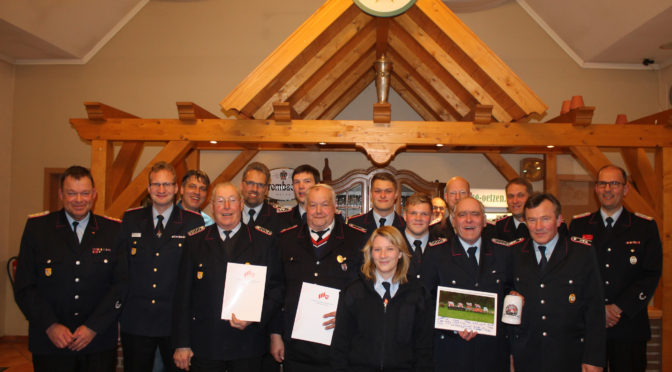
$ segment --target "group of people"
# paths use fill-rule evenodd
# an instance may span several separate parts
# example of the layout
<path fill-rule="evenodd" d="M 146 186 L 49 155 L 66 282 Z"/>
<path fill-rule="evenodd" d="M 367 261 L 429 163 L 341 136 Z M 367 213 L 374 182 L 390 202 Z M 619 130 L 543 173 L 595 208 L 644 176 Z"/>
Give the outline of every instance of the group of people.
<path fill-rule="evenodd" d="M 157 349 L 165 371 L 278 371 L 281 363 L 285 371 L 601 371 L 645 371 L 647 341 L 650 337 L 647 305 L 657 286 L 662 266 L 662 248 L 655 220 L 622 207 L 629 188 L 625 171 L 612 165 L 599 170 L 594 188 L 601 206 L 598 212 L 575 216 L 568 227 L 563 221 L 560 203 L 552 194 L 533 192 L 530 182 L 518 177 L 505 186 L 510 215 L 491 224 L 486 219 L 484 206 L 471 195 L 468 181 L 456 176 L 447 182 L 443 200 L 420 192 L 407 197 L 403 211 L 395 211 L 401 188 L 392 174 L 379 172 L 372 176 L 370 188 L 372 210 L 346 219 L 337 211 L 335 190 L 320 181 L 319 172 L 309 164 L 295 167 L 292 178 L 296 207 L 280 208 L 266 202 L 271 173 L 263 163 L 253 162 L 244 171 L 240 187 L 226 181 L 210 187 L 209 177 L 199 170 L 188 171 L 179 186 L 173 166 L 159 161 L 149 170 L 148 191 L 152 205 L 128 210 L 121 221 L 91 213 L 97 195 L 92 175 L 85 167 L 70 166 L 61 177 L 59 194 L 64 209 L 29 216 L 22 238 L 15 283 L 15 300 L 29 321 L 29 343 L 35 371 L 111 371 L 115 368 L 117 340 L 120 334 L 125 371 L 153 371 Z M 482 335 L 472 329 L 449 331 L 434 328 L 438 286 L 496 293 L 499 315 L 505 295 L 522 296 L 522 323 L 510 326 L 496 319 L 496 336 Z M 235 316 L 222 320 L 222 305 L 228 263 L 266 266 L 266 280 L 260 322 L 249 322 Z M 337 310 L 324 313 L 319 327 L 333 331 L 330 345 L 291 338 L 304 282 L 340 290 Z M 212 219 L 200 209 L 211 191 Z"/>

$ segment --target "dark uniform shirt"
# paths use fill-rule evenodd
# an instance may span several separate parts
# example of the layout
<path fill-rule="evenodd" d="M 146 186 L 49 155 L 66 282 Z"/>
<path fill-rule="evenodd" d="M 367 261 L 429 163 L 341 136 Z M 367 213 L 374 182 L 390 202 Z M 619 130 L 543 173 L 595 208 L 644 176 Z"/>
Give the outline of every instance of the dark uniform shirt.
<path fill-rule="evenodd" d="M 123 217 L 119 243 L 129 267 L 129 286 L 125 309 L 121 315 L 121 331 L 131 334 L 154 337 L 166 337 L 171 335 L 173 300 L 177 282 L 178 270 L 183 248 L 188 232 L 203 225 L 203 220 L 200 214 L 174 207 L 160 238 L 155 235 L 152 211 L 152 206 L 126 211 Z"/>
<path fill-rule="evenodd" d="M 267 344 L 265 326 L 272 313 L 279 309 L 282 301 L 282 283 L 277 252 L 274 246 L 274 233 L 260 226 L 251 227 L 243 224 L 234 236 L 223 243 L 216 224 L 188 236 L 180 267 L 178 283 L 175 300 L 175 310 L 173 332 L 173 344 L 175 348 L 190 347 L 197 358 L 208 360 L 230 360 L 257 357 L 265 353 Z M 221 320 L 223 295 L 226 281 L 228 263 L 259 265 L 267 267 L 265 287 L 261 321 L 250 324 L 242 331 L 231 327 L 228 320 Z"/>
<path fill-rule="evenodd" d="M 662 247 L 656 222 L 650 217 L 631 213 L 624 208 L 618 219 L 613 223 L 613 233 L 608 235 L 600 212 L 575 216 L 570 225 L 572 234 L 592 241 L 598 259 L 605 297 L 605 304 L 616 304 L 623 312 L 619 321 L 615 326 L 607 329 L 607 338 L 625 341 L 647 341 L 650 337 L 650 330 L 647 305 L 654 293 L 662 271 Z"/>
<path fill-rule="evenodd" d="M 604 300 L 596 257 L 589 241 L 561 234 L 543 272 L 539 269 L 534 246 L 532 240 L 527 239 L 513 246 L 513 279 L 514 289 L 524 296 L 521 325 L 509 327 L 511 351 L 514 357 L 515 368 L 517 372 L 538 371 L 580 371 L 582 363 L 603 367 L 605 363 L 606 344 Z"/>
<path fill-rule="evenodd" d="M 512 241 L 521 238 L 529 239 L 530 235 L 529 230 L 526 224 L 521 222 L 516 229 L 516 227 L 513 216 L 507 216 L 497 220 L 495 227 L 496 231 L 494 237 L 501 240 L 508 241 Z M 569 234 L 566 223 L 562 222 L 558 229 L 558 232 L 565 235 Z"/>
<path fill-rule="evenodd" d="M 360 229 L 363 228 L 365 232 L 361 244 L 359 248 L 362 248 L 372 234 L 379 226 L 379 221 L 376 221 L 372 209 L 369 212 L 353 216 L 348 218 L 347 224 L 352 225 Z M 395 212 L 393 215 L 393 220 L 391 226 L 396 227 L 403 236 L 406 226 L 406 224 L 403 218 Z M 389 221 L 387 221 L 391 216 L 386 216 L 386 227 L 390 225 Z"/>
<path fill-rule="evenodd" d="M 68 222 L 64 210 L 41 214 L 28 219 L 21 242 L 15 285 L 15 300 L 29 322 L 29 350 L 36 354 L 52 354 L 77 355 L 113 349 L 117 341 L 117 320 L 121 308 L 126 276 L 125 267 L 121 261 L 115 243 L 120 227 L 119 221 L 91 214 L 80 244 Z M 54 323 L 60 323 L 73 332 L 82 324 L 97 333 L 89 345 L 79 352 L 56 348 L 46 335 L 46 329 Z"/>

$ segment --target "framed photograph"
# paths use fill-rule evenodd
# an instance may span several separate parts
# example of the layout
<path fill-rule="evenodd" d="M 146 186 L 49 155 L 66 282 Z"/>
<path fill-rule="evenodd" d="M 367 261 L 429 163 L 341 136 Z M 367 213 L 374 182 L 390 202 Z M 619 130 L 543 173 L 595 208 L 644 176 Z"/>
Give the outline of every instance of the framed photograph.
<path fill-rule="evenodd" d="M 468 330 L 478 332 L 478 334 L 496 336 L 497 330 L 497 303 L 498 299 L 496 293 L 478 291 L 438 286 L 435 316 L 435 328 L 440 329 L 458 331 Z"/>

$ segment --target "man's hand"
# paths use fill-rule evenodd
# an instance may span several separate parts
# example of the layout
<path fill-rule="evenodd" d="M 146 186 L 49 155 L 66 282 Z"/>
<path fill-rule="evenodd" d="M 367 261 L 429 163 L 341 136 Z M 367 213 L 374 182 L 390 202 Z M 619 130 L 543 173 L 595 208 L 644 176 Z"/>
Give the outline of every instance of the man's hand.
<path fill-rule="evenodd" d="M 248 321 L 240 320 L 236 318 L 235 314 L 232 313 L 232 318 L 230 322 L 231 327 L 241 330 L 241 331 L 245 329 L 248 325 L 252 323 L 253 322 Z"/>
<path fill-rule="evenodd" d="M 47 328 L 46 332 L 50 340 L 57 348 L 62 349 L 66 347 L 71 343 L 73 339 L 73 335 L 68 328 L 61 324 L 58 323 L 54 323 Z"/>
<path fill-rule="evenodd" d="M 582 364 L 582 372 L 601 372 L 603 371 L 603 367 L 599 367 L 587 364 L 583 363 L 585 364 Z"/>
<path fill-rule="evenodd" d="M 336 312 L 331 312 L 323 315 L 323 318 L 331 318 L 331 319 L 322 323 L 322 324 L 325 328 L 325 330 L 327 330 L 335 328 L 335 320 Z"/>
<path fill-rule="evenodd" d="M 606 328 L 610 328 L 614 326 L 619 322 L 621 315 L 622 311 L 618 306 L 614 304 L 609 304 L 611 305 L 605 305 L 606 321 Z"/>
<path fill-rule="evenodd" d="M 96 335 L 96 332 L 92 330 L 84 325 L 80 325 L 75 331 L 73 335 L 73 340 L 68 347 L 71 350 L 75 351 L 79 351 L 85 348 L 93 339 Z"/>
<path fill-rule="evenodd" d="M 181 369 L 189 371 L 190 361 L 194 354 L 191 348 L 177 348 L 174 353 L 173 359 L 177 367 Z"/>
<path fill-rule="evenodd" d="M 522 302 L 523 306 L 525 302 L 525 297 L 520 293 L 514 290 L 513 290 L 509 292 L 509 295 L 513 295 L 518 296 L 522 298 Z"/>
<path fill-rule="evenodd" d="M 467 331 L 465 328 L 465 330 L 458 332 L 459 336 L 466 341 L 470 341 L 478 335 L 479 334 L 475 331 Z"/>
<path fill-rule="evenodd" d="M 281 334 L 270 334 L 270 355 L 274 358 L 276 362 L 281 363 L 284 361 L 284 357 L 285 351 L 284 343 Z"/>

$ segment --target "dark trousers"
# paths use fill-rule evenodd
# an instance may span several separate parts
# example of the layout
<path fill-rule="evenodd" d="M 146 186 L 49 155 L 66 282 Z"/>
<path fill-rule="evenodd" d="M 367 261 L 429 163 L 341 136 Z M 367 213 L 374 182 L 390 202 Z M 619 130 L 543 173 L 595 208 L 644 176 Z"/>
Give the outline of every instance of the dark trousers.
<path fill-rule="evenodd" d="M 113 349 L 104 351 L 80 355 L 45 355 L 33 354 L 32 357 L 34 369 L 35 372 L 114 372 L 116 364 L 116 349 Z"/>
<path fill-rule="evenodd" d="M 124 363 L 124 372 L 151 372 L 153 368 L 155 353 L 157 347 L 159 348 L 165 371 L 176 372 L 180 370 L 174 365 L 173 356 L 174 351 L 170 341 L 170 336 L 164 337 L 153 337 L 136 335 L 122 332 L 121 335 Z"/>
<path fill-rule="evenodd" d="M 645 372 L 647 362 L 646 355 L 646 341 L 634 342 L 628 342 L 612 340 L 607 340 L 607 356 L 608 372 Z"/>
<path fill-rule="evenodd" d="M 206 360 L 200 359 L 194 356 L 191 360 L 190 372 L 261 372 L 261 357 L 248 358 L 228 361 L 212 360 Z"/>

